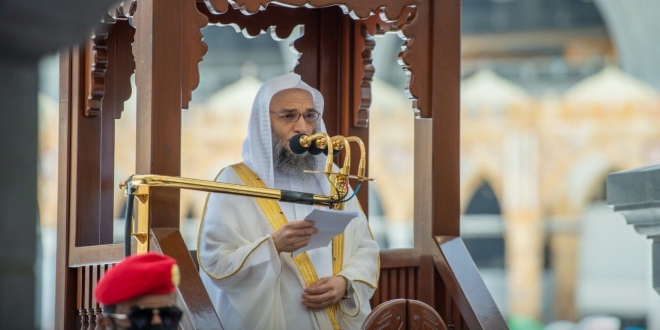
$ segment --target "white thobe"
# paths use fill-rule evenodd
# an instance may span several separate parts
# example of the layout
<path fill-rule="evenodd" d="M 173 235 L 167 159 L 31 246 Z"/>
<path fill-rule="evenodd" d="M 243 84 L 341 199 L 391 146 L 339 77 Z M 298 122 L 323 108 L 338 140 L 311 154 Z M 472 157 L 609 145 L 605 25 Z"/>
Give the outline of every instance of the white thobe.
<path fill-rule="evenodd" d="M 289 253 L 277 253 L 271 235 L 273 230 L 263 211 L 253 198 L 221 194 L 210 194 L 200 231 L 198 251 L 200 259 L 200 274 L 225 330 L 242 329 L 332 329 L 331 324 L 325 310 L 308 311 L 302 303 L 302 296 L 305 283 L 297 267 Z M 358 211 L 360 215 L 349 224 L 345 232 L 343 266 L 339 274 L 353 281 L 356 292 L 355 301 L 357 308 L 349 309 L 344 301 L 340 302 L 341 309 L 335 314 L 342 329 L 358 329 L 370 310 L 369 300 L 374 292 L 379 270 L 378 249 L 370 234 L 366 219 L 357 202 L 354 198 L 346 204 L 346 210 Z M 322 194 L 321 187 L 315 177 L 307 182 L 277 174 L 274 183 L 276 188 Z M 332 248 L 328 247 L 307 251 L 319 278 L 332 276 Z M 278 203 L 288 221 L 302 220 L 315 206 L 285 203 Z M 216 181 L 230 183 L 245 184 L 229 166 L 222 173 Z"/>

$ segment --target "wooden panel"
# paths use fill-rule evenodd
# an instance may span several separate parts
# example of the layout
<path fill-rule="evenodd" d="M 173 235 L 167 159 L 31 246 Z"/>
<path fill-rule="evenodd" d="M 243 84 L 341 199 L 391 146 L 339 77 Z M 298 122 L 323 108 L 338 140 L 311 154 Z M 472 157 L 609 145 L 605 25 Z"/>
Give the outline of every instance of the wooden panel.
<path fill-rule="evenodd" d="M 367 330 L 398 330 L 406 328 L 407 330 L 407 304 L 406 299 L 397 299 L 384 302 L 375 307 L 365 320 L 362 329 Z"/>
<path fill-rule="evenodd" d="M 106 116 L 85 116 L 86 99 L 90 92 L 91 85 L 88 73 L 91 69 L 91 43 L 87 43 L 85 47 L 76 47 L 70 53 L 70 60 L 68 65 L 67 98 L 60 110 L 61 115 L 66 111 L 68 130 L 67 143 L 68 166 L 64 166 L 67 170 L 70 216 L 66 221 L 71 221 L 69 246 L 87 246 L 112 242 L 112 209 L 107 203 L 112 206 L 112 198 L 113 164 L 106 161 L 113 161 L 114 153 L 113 147 L 114 137 L 104 146 L 101 137 L 114 132 L 114 119 L 111 112 Z"/>
<path fill-rule="evenodd" d="M 72 233 L 74 237 L 73 246 L 86 246 L 100 244 L 111 240 L 112 230 L 111 223 L 101 223 L 101 215 L 101 169 L 103 148 L 101 148 L 102 128 L 102 117 L 85 117 L 86 99 L 89 92 L 89 77 L 87 73 L 91 68 L 91 46 L 88 42 L 85 48 L 77 48 L 72 52 L 71 73 L 72 71 L 70 114 L 72 128 L 71 133 L 71 202 L 73 225 L 75 229 Z"/>
<path fill-rule="evenodd" d="M 443 320 L 432 307 L 419 301 L 411 299 L 394 299 L 385 302 L 375 307 L 365 320 L 362 329 L 367 330 L 394 330 L 409 329 L 446 330 L 447 328 Z"/>
<path fill-rule="evenodd" d="M 124 259 L 124 244 L 117 244 L 101 245 L 85 247 L 77 247 L 70 250 L 68 267 L 80 267 L 90 265 L 115 263 Z"/>
<path fill-rule="evenodd" d="M 427 118 L 417 118 L 415 121 L 414 132 L 415 136 L 414 143 L 414 194 L 414 248 L 418 251 L 427 250 L 422 246 L 422 242 L 430 240 L 430 236 L 432 221 L 433 186 L 432 188 L 433 169 L 432 165 L 433 157 L 433 141 L 432 139 L 433 119 Z"/>
<path fill-rule="evenodd" d="M 152 230 L 150 248 L 155 251 L 171 256 L 176 260 L 180 270 L 181 281 L 177 290 L 179 300 L 186 310 L 182 324 L 185 329 L 223 329 L 206 290 L 202 282 L 197 269 L 186 246 L 179 230 L 171 228 L 157 228 Z"/>
<path fill-rule="evenodd" d="M 342 39 L 350 27 L 349 23 L 350 19 L 345 19 L 340 9 L 336 7 L 332 7 L 319 10 L 319 19 L 318 23 L 311 22 L 311 25 L 320 25 L 314 30 L 319 31 L 336 31 L 336 33 L 318 33 L 315 38 L 318 56 L 317 62 L 305 57 L 305 52 L 299 60 L 299 66 L 312 67 L 318 72 L 318 80 L 309 83 L 319 90 L 324 97 L 325 105 L 323 118 L 329 135 L 335 135 L 342 134 L 340 118 L 348 110 L 344 103 L 348 98 L 348 87 L 342 77 L 346 75 L 345 68 L 348 62 L 343 51 Z M 309 23 L 304 27 L 307 31 Z"/>
<path fill-rule="evenodd" d="M 371 306 L 376 306 L 389 300 L 400 298 L 416 299 L 418 287 L 417 278 L 417 267 L 401 267 L 397 268 L 391 268 L 381 269 L 381 272 L 377 288 L 371 300 Z"/>
<path fill-rule="evenodd" d="M 403 51 L 399 54 L 400 62 L 405 71 L 409 72 L 406 90 L 408 95 L 413 101 L 413 108 L 421 118 L 429 118 L 432 116 L 431 107 L 431 71 L 434 65 L 430 50 L 432 43 L 432 35 L 429 28 L 430 16 L 430 1 L 426 0 L 420 2 L 416 9 L 414 16 L 411 22 L 402 27 L 402 32 L 406 41 L 403 46 Z"/>
<path fill-rule="evenodd" d="M 418 301 L 410 300 L 408 302 L 407 314 L 408 328 L 409 329 L 447 330 L 447 327 L 438 313 L 428 305 Z"/>
<path fill-rule="evenodd" d="M 449 294 L 454 301 L 469 329 L 508 329 L 505 321 L 484 283 L 465 246 L 459 237 L 445 237 L 435 237 L 440 253 L 435 255 L 434 259 L 437 270 L 440 274 Z M 447 313 L 455 317 L 452 311 L 448 309 Z M 447 317 L 441 312 L 441 316 L 449 321 Z M 458 318 L 452 321 L 459 322 Z"/>
<path fill-rule="evenodd" d="M 418 117 L 415 121 L 415 142 L 414 181 L 415 189 L 414 202 L 415 206 L 414 211 L 414 249 L 420 256 L 419 261 L 418 280 L 425 285 L 420 289 L 417 299 L 438 309 L 441 301 L 436 301 L 436 296 L 442 295 L 441 289 L 436 287 L 437 275 L 432 258 L 428 255 L 436 248 L 430 235 L 433 225 L 432 216 L 433 190 L 432 181 L 434 170 L 432 165 L 433 155 L 432 127 L 433 119 Z"/>
<path fill-rule="evenodd" d="M 460 26 L 461 8 L 459 0 L 431 2 L 433 46 L 431 55 L 433 63 L 431 74 L 432 89 L 427 97 L 431 98 L 433 122 L 433 175 L 432 179 L 433 189 L 433 227 L 430 235 L 460 236 L 460 208 L 460 109 Z"/>
<path fill-rule="evenodd" d="M 308 10 L 307 15 L 312 19 L 302 22 L 304 26 L 303 34 L 297 39 L 293 43 L 294 48 L 300 53 L 298 63 L 293 71 L 299 74 L 306 83 L 315 88 L 320 88 L 321 84 L 320 80 L 321 78 L 319 73 L 321 64 L 319 63 L 320 52 L 319 42 L 322 31 L 320 25 L 321 21 L 320 16 L 321 12 L 318 10 Z"/>
<path fill-rule="evenodd" d="M 182 29 L 182 18 L 181 14 L 182 0 L 161 1 L 157 0 L 137 1 L 137 10 L 133 20 L 136 31 L 134 50 L 136 61 L 137 109 L 137 141 L 136 172 L 142 174 L 158 174 L 176 176 L 180 176 L 181 158 L 181 112 L 182 94 L 181 89 L 182 71 L 178 69 L 182 66 L 182 47 L 180 38 L 171 36 L 180 36 Z M 179 190 L 154 188 L 150 197 L 150 204 L 159 206 L 150 208 L 150 225 L 155 228 L 162 227 L 179 228 Z"/>
<path fill-rule="evenodd" d="M 100 117 L 101 127 L 99 146 L 100 151 L 99 170 L 99 176 L 97 179 L 99 182 L 99 211 L 98 218 L 100 231 L 98 244 L 109 244 L 113 242 L 114 196 L 114 173 L 115 161 L 114 157 L 115 149 L 115 111 L 114 106 L 120 102 L 115 102 L 114 90 L 110 90 L 111 93 L 104 99 Z M 115 53 L 108 62 L 112 64 L 109 69 L 113 69 L 117 66 Z M 114 84 L 114 77 L 110 77 L 110 82 Z M 120 106 L 123 108 L 123 101 Z M 114 47 L 110 50 L 115 51 Z"/>
<path fill-rule="evenodd" d="M 75 329 L 76 309 L 76 272 L 68 268 L 69 234 L 70 225 L 69 221 L 70 183 L 70 150 L 71 137 L 70 110 L 72 89 L 71 85 L 72 81 L 71 71 L 72 59 L 70 49 L 60 52 L 60 85 L 59 98 L 60 102 L 59 113 L 58 171 L 58 192 L 57 215 L 57 237 L 56 268 L 55 323 L 58 329 Z"/>
<path fill-rule="evenodd" d="M 408 248 L 404 249 L 398 249 L 380 250 L 380 265 L 381 269 L 392 268 L 398 268 L 415 267 L 419 266 L 419 257 L 413 249 Z"/>

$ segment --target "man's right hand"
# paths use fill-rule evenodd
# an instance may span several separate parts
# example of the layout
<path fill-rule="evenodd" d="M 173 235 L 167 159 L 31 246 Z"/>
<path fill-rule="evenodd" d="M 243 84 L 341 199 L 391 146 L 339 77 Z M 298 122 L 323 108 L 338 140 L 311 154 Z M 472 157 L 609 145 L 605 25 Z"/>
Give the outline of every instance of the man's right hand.
<path fill-rule="evenodd" d="M 275 247 L 278 253 L 285 252 L 293 252 L 307 245 L 311 239 L 311 235 L 317 233 L 318 229 L 314 228 L 314 221 L 308 220 L 302 220 L 300 221 L 293 221 L 289 222 L 271 235 L 274 241 Z"/>

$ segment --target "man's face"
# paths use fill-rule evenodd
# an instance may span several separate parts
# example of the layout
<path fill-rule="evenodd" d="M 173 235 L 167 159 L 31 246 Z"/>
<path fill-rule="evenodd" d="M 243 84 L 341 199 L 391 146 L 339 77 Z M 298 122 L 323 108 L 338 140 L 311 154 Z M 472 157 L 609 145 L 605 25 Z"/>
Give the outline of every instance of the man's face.
<path fill-rule="evenodd" d="M 269 109 L 270 115 L 271 127 L 274 135 L 283 138 L 283 144 L 286 149 L 290 151 L 289 141 L 295 134 L 311 134 L 315 131 L 317 122 L 314 120 L 310 122 L 305 120 L 306 114 L 308 118 L 310 113 L 316 112 L 313 101 L 313 97 L 308 91 L 301 89 L 286 89 L 274 95 L 271 100 Z M 286 120 L 291 117 L 300 114 L 298 120 L 291 122 Z M 277 142 L 273 141 L 274 145 Z"/>
<path fill-rule="evenodd" d="M 132 308 L 141 306 L 145 308 L 150 308 L 155 309 L 165 307 L 174 306 L 175 302 L 175 298 L 174 294 L 167 294 L 163 295 L 147 295 L 139 297 L 123 302 L 117 304 L 115 312 L 112 314 L 121 314 L 126 315 L 130 313 Z M 129 329 L 132 327 L 131 322 L 127 319 L 121 319 L 105 316 L 103 316 L 99 322 L 99 329 Z M 162 325 L 162 320 L 158 313 L 153 313 L 151 320 L 151 325 Z"/>

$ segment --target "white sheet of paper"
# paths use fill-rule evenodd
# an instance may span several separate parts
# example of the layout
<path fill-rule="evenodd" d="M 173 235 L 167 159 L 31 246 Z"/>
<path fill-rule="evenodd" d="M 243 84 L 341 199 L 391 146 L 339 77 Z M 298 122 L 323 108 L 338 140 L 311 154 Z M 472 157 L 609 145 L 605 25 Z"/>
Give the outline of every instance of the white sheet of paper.
<path fill-rule="evenodd" d="M 326 209 L 315 209 L 303 219 L 315 221 L 314 227 L 318 229 L 318 233 L 312 235 L 311 239 L 308 245 L 297 250 L 292 253 L 292 258 L 303 252 L 317 248 L 328 246 L 334 237 L 342 233 L 350 222 L 350 221 L 358 216 L 358 212 L 352 211 L 345 211 Z"/>

